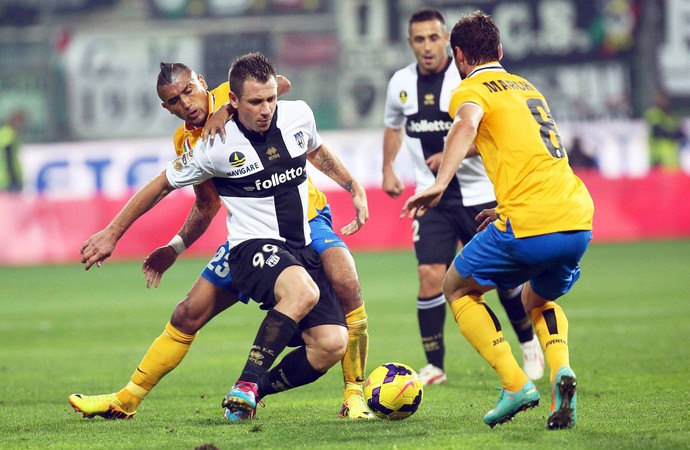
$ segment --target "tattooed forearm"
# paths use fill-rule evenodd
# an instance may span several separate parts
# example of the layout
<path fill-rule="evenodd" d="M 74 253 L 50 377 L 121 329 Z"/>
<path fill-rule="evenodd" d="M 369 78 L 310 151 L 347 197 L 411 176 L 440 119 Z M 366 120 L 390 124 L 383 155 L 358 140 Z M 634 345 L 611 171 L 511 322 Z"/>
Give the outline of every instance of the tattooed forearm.
<path fill-rule="evenodd" d="M 319 158 L 318 163 L 320 169 L 323 173 L 328 175 L 332 174 L 333 171 L 335 167 L 335 162 L 330 158 Z"/>
<path fill-rule="evenodd" d="M 214 186 L 210 180 L 199 185 L 194 186 L 196 197 L 194 204 L 188 215 L 186 220 L 179 233 L 187 247 L 191 246 L 206 230 L 221 207 L 221 203 Z"/>
<path fill-rule="evenodd" d="M 354 181 L 350 180 L 349 181 L 345 183 L 342 187 L 349 192 L 352 193 L 352 188 L 353 182 Z"/>
<path fill-rule="evenodd" d="M 198 209 L 195 206 L 190 212 L 183 226 L 178 234 L 180 235 L 187 246 L 189 246 L 199 238 L 207 229 L 215 214 L 211 213 L 211 211 L 206 211 Z"/>

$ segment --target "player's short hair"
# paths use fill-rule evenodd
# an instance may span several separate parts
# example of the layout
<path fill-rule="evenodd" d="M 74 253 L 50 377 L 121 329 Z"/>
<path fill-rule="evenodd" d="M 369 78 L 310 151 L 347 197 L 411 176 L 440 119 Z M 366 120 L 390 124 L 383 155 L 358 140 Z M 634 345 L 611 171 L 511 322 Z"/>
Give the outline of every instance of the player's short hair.
<path fill-rule="evenodd" d="M 450 39 L 451 49 L 459 47 L 470 65 L 477 65 L 486 63 L 499 60 L 500 32 L 490 16 L 479 10 L 470 14 L 462 16 L 452 29 Z"/>
<path fill-rule="evenodd" d="M 415 11 L 410 17 L 408 24 L 408 33 L 409 35 L 412 24 L 422 22 L 434 20 L 438 20 L 445 28 L 445 19 L 441 11 L 435 8 L 429 7 L 424 7 Z"/>
<path fill-rule="evenodd" d="M 259 83 L 266 83 L 272 78 L 276 78 L 277 74 L 275 66 L 271 60 L 260 52 L 254 52 L 240 56 L 233 61 L 228 73 L 228 80 L 232 90 L 237 97 L 241 97 L 244 86 L 244 82 L 248 79 L 252 79 Z"/>
<path fill-rule="evenodd" d="M 173 78 L 177 75 L 183 72 L 191 73 L 193 71 L 189 67 L 184 64 L 180 63 L 170 63 L 160 62 L 160 71 L 158 75 L 157 82 L 157 88 L 160 88 L 162 86 L 169 85 L 173 83 Z"/>

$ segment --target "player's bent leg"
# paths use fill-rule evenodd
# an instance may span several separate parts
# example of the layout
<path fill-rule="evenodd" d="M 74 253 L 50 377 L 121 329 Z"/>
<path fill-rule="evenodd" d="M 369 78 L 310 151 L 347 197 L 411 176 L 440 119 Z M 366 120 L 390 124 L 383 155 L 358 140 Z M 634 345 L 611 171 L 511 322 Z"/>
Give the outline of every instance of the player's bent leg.
<path fill-rule="evenodd" d="M 186 355 L 196 335 L 197 331 L 216 315 L 237 302 L 237 294 L 215 286 L 200 276 L 185 299 L 178 304 L 163 332 L 152 344 L 136 369 L 126 387 L 114 394 L 88 396 L 80 394 L 74 394 L 68 397 L 70 404 L 78 411 L 83 413 L 85 417 L 99 416 L 111 419 L 127 419 L 133 417 L 140 403 L 165 375 L 176 368 Z"/>
<path fill-rule="evenodd" d="M 444 279 L 444 293 L 449 298 L 451 311 L 463 335 L 468 341 L 498 374 L 502 384 L 502 394 L 497 405 L 484 418 L 484 422 L 491 427 L 509 420 L 517 413 L 537 405 L 539 400 L 539 394 L 533 384 L 524 373 L 513 356 L 508 343 L 503 336 L 499 321 L 485 302 L 481 293 L 488 291 L 492 287 L 479 285 L 472 277 L 464 278 L 453 265 Z"/>
<path fill-rule="evenodd" d="M 337 415 L 342 418 L 347 417 L 354 420 L 363 419 L 370 419 L 374 417 L 364 399 L 362 385 L 365 379 L 365 374 L 368 346 L 367 316 L 364 304 L 346 315 L 346 320 L 348 332 L 348 340 L 346 352 L 341 361 L 344 379 L 344 401 Z"/>
<path fill-rule="evenodd" d="M 346 351 L 341 361 L 344 383 L 344 396 L 343 403 L 338 413 L 341 418 L 347 417 L 354 420 L 363 419 L 369 419 L 374 417 L 368 408 L 363 397 L 362 385 L 366 377 L 366 367 L 368 352 L 368 318 L 362 296 L 361 289 L 353 257 L 347 248 L 340 246 L 331 246 L 321 253 L 321 257 L 324 270 L 345 314 L 348 331 L 348 342 Z"/>
<path fill-rule="evenodd" d="M 347 347 L 348 336 L 346 327 L 338 325 L 320 325 L 305 330 L 302 334 L 305 343 L 307 360 L 316 371 L 325 372 L 342 359 Z"/>
<path fill-rule="evenodd" d="M 568 340 L 568 321 L 563 310 L 555 301 L 551 301 L 540 296 L 532 289 L 531 284 L 527 282 L 523 296 L 523 301 L 533 323 L 538 337 L 544 350 L 545 357 L 550 369 L 550 377 L 552 384 L 552 398 L 551 413 L 547 421 L 547 428 L 552 429 L 569 428 L 575 426 L 577 414 L 576 377 L 570 366 Z"/>
<path fill-rule="evenodd" d="M 256 411 L 256 406 L 259 401 L 258 389 L 277 357 L 285 348 L 298 330 L 298 323 L 289 316 L 273 307 L 267 313 L 259 328 L 247 360 L 238 380 L 225 397 L 222 402 L 225 417 L 232 422 L 254 418 Z M 292 305 L 287 300 L 287 306 Z M 274 368 L 278 368 L 280 364 Z"/>
<path fill-rule="evenodd" d="M 190 335 L 195 334 L 207 323 L 214 317 L 238 302 L 238 292 L 234 290 L 230 290 L 214 285 L 203 277 L 199 277 L 185 298 L 185 299 L 178 303 L 171 317 L 170 321 L 176 328 L 182 332 Z"/>
<path fill-rule="evenodd" d="M 304 267 L 297 265 L 293 265 L 288 267 L 282 271 L 276 280 L 274 288 L 274 293 L 276 301 L 276 305 L 274 309 L 284 314 L 296 322 L 298 322 L 308 314 L 318 301 L 320 296 L 319 288 Z"/>
<path fill-rule="evenodd" d="M 359 307 L 363 304 L 361 289 L 354 259 L 347 248 L 339 246 L 334 246 L 328 248 L 320 254 L 321 259 L 324 271 L 342 307 L 343 311 L 346 315 Z"/>

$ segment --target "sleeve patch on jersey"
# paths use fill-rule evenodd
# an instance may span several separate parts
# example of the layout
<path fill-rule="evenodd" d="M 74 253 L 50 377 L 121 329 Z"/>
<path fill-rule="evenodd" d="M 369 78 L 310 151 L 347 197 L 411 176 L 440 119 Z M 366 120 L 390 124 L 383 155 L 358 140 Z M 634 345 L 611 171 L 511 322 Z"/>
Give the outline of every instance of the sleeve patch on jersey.
<path fill-rule="evenodd" d="M 191 161 L 194 155 L 194 153 L 193 149 L 190 149 L 190 150 L 182 154 L 178 159 L 181 164 L 181 165 L 185 165 L 190 161 Z"/>
<path fill-rule="evenodd" d="M 306 147 L 306 143 L 304 135 L 305 134 L 301 131 L 300 131 L 296 133 L 295 132 L 294 137 L 299 148 L 303 149 Z"/>
<path fill-rule="evenodd" d="M 406 103 L 408 99 L 408 95 L 406 91 L 405 90 L 401 90 L 399 94 L 399 98 L 402 104 Z"/>

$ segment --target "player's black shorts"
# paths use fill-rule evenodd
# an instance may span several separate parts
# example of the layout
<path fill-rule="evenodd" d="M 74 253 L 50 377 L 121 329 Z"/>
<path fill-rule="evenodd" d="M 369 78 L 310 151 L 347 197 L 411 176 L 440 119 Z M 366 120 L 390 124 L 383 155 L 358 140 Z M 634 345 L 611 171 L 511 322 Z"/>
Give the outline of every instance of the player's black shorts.
<path fill-rule="evenodd" d="M 320 299 L 316 305 L 299 323 L 299 329 L 303 330 L 320 325 L 327 325 L 332 324 L 346 326 L 345 316 L 334 292 L 323 271 L 318 253 L 310 247 L 293 248 L 278 240 L 254 239 L 242 243 L 230 250 L 228 258 L 228 263 L 236 286 L 260 304 L 262 309 L 269 309 L 275 306 L 274 286 L 279 275 L 289 266 L 298 265 L 304 267 L 317 285 L 320 291 Z"/>
<path fill-rule="evenodd" d="M 457 251 L 457 242 L 467 243 L 476 234 L 476 230 L 480 223 L 475 220 L 476 215 L 483 210 L 496 207 L 496 201 L 478 205 L 453 209 L 431 208 L 421 217 L 417 217 L 413 222 L 413 240 L 418 264 L 444 264 L 448 267 L 452 262 Z"/>

